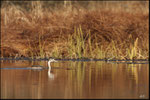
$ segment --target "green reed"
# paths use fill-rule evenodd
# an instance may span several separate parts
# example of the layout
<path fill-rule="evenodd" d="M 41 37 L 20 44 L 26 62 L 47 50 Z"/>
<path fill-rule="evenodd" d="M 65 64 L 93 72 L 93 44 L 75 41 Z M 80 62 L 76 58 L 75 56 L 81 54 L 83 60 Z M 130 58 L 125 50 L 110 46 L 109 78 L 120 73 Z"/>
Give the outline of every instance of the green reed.
<path fill-rule="evenodd" d="M 44 51 L 46 40 L 43 40 L 43 38 L 41 34 L 39 34 L 38 39 L 38 44 L 35 43 L 35 42 L 28 39 L 27 38 L 28 42 L 28 46 L 26 52 L 29 52 L 31 58 L 33 59 L 34 57 L 39 58 L 44 58 L 45 56 L 45 51 Z"/>
<path fill-rule="evenodd" d="M 98 40 L 97 35 L 93 36 L 93 34 L 91 34 L 90 29 L 86 34 L 83 30 L 81 26 L 80 24 L 79 27 L 75 28 L 77 27 L 74 28 L 74 33 L 70 35 L 69 36 L 66 44 L 62 44 L 66 46 L 65 48 L 59 47 L 60 43 L 54 43 L 54 47 L 49 51 L 47 51 L 48 55 L 46 54 L 44 49 L 45 49 L 46 40 L 43 39 L 42 34 L 39 34 L 38 41 L 38 45 L 37 45 L 33 43 L 32 43 L 32 47 L 30 41 L 29 43 L 29 51 L 32 58 L 35 56 L 37 57 L 44 58 L 45 56 L 59 58 L 64 58 L 62 57 L 69 58 L 89 58 L 106 59 L 104 58 L 111 59 L 123 59 L 127 58 L 131 59 L 140 58 L 144 58 L 141 53 L 141 52 L 138 47 L 138 37 L 134 42 L 131 36 L 129 38 L 129 46 L 127 46 L 126 42 L 121 42 L 121 44 L 118 44 L 117 41 L 112 40 L 109 44 L 101 44 Z M 67 51 L 67 53 L 65 53 L 65 56 L 62 56 L 63 52 L 63 51 Z M 130 43 L 131 42 L 133 43 Z M 34 44 L 34 47 L 33 45 Z"/>
<path fill-rule="evenodd" d="M 62 58 L 61 52 L 60 48 L 56 45 L 55 45 L 51 53 L 51 56 L 55 58 Z"/>
<path fill-rule="evenodd" d="M 76 27 L 73 34 L 74 35 L 70 35 L 68 41 L 69 46 L 68 49 L 69 56 L 72 58 L 75 57 L 76 58 L 80 58 L 84 56 L 86 52 L 85 47 L 85 38 L 83 36 L 83 32 L 81 28 L 81 25 L 80 27 L 76 29 Z"/>
<path fill-rule="evenodd" d="M 135 59 L 133 58 L 138 57 L 138 39 L 137 37 L 133 44 L 132 43 L 128 49 L 127 47 L 127 54 L 130 60 L 131 59 Z"/>
<path fill-rule="evenodd" d="M 74 31 L 74 33 L 73 34 L 69 36 L 68 41 L 68 53 L 69 57 L 74 58 L 96 58 L 101 59 L 99 58 L 103 59 L 107 57 L 111 57 L 114 56 L 112 57 L 116 56 L 117 58 L 117 50 L 116 45 L 113 40 L 111 44 L 110 42 L 110 45 L 106 46 L 108 47 L 104 49 L 103 45 L 98 45 L 96 34 L 94 38 L 95 40 L 94 41 L 96 42 L 92 42 L 92 40 L 93 38 L 92 38 L 90 30 L 89 31 L 86 35 L 82 30 L 82 28 L 80 25 L 79 28 L 75 28 Z M 111 56 L 108 56 L 108 52 L 114 55 Z M 111 52 L 109 51 L 112 50 Z M 113 47 L 113 51 L 112 49 Z"/>

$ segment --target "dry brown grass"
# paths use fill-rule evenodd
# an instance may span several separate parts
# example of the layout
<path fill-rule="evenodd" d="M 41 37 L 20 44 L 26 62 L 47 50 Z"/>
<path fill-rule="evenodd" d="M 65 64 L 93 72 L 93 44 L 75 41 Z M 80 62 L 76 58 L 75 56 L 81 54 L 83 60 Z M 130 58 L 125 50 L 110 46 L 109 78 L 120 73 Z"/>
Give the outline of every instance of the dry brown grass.
<path fill-rule="evenodd" d="M 83 37 L 86 43 L 88 43 L 88 35 L 90 30 L 91 36 L 92 51 L 96 51 L 94 52 L 92 57 L 90 52 L 88 57 L 98 58 L 109 58 L 118 55 L 116 58 L 124 59 L 127 58 L 131 58 L 129 55 L 130 47 L 134 47 L 135 42 L 138 37 L 138 42 L 136 48 L 138 52 L 136 56 L 132 58 L 137 58 L 148 59 L 149 51 L 149 14 L 148 7 L 140 8 L 140 10 L 132 11 L 133 8 L 130 8 L 133 5 L 127 4 L 131 11 L 127 10 L 121 10 L 120 6 L 116 9 L 111 9 L 112 5 L 109 9 L 99 9 L 89 10 L 77 8 L 72 7 L 71 11 L 66 8 L 62 8 L 61 10 L 56 10 L 52 11 L 44 9 L 38 3 L 38 7 L 34 5 L 34 9 L 29 12 L 22 8 L 14 5 L 9 6 L 1 8 L 1 57 L 18 56 L 32 57 L 36 56 L 37 57 L 50 57 L 63 58 L 67 57 L 70 58 L 68 51 L 68 38 L 74 34 L 75 28 L 79 28 L 81 25 L 83 33 Z M 103 48 L 102 52 L 106 55 L 102 57 L 98 57 L 97 51 L 95 48 L 100 49 L 98 48 Z M 86 47 L 88 53 L 90 51 L 90 47 Z M 110 56 L 113 52 L 115 54 Z"/>

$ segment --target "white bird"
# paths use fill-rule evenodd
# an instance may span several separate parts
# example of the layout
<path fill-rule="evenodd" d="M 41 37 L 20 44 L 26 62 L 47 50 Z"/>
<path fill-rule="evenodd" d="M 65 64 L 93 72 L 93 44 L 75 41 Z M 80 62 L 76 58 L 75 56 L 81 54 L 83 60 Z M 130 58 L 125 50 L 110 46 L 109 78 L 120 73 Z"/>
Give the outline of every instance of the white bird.
<path fill-rule="evenodd" d="M 48 64 L 49 69 L 51 69 L 51 67 L 50 63 L 53 62 L 57 62 L 57 61 L 53 59 L 49 59 Z"/>
<path fill-rule="evenodd" d="M 52 78 L 53 80 L 54 76 L 50 71 L 51 71 L 51 67 L 50 63 L 53 62 L 57 62 L 57 61 L 53 59 L 49 59 L 48 64 L 49 69 L 48 70 L 48 74 L 49 78 Z"/>

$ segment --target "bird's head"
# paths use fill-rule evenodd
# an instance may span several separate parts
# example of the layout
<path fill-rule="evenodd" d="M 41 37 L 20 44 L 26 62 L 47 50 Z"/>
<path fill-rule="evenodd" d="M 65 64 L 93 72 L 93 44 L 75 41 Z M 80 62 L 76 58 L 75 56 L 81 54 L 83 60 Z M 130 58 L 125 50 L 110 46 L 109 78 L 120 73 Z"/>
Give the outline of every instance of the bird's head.
<path fill-rule="evenodd" d="M 54 59 L 49 59 L 49 62 L 58 62 Z"/>

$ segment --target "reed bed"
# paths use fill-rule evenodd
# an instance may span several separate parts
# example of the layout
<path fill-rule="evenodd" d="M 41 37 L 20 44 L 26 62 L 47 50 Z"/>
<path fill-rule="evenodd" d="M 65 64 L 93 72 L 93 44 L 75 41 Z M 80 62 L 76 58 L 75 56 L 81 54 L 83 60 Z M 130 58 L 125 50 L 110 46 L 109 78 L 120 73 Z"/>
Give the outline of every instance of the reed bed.
<path fill-rule="evenodd" d="M 85 58 L 108 59 L 149 59 L 149 9 L 148 11 L 149 5 L 140 9 L 135 11 L 130 8 L 133 5 L 128 4 L 127 6 L 131 10 L 125 10 L 122 8 L 118 8 L 111 10 L 115 5 L 107 8 L 90 10 L 88 9 L 84 9 L 80 6 L 76 7 L 72 6 L 71 9 L 65 7 L 60 8 L 56 10 L 50 10 L 47 8 L 43 8 L 41 1 L 36 3 L 30 7 L 33 9 L 28 10 L 16 5 L 2 6 L 1 11 L 1 57 L 22 57 L 43 58 L 47 57 L 47 58 L 51 57 L 60 58 Z"/>

